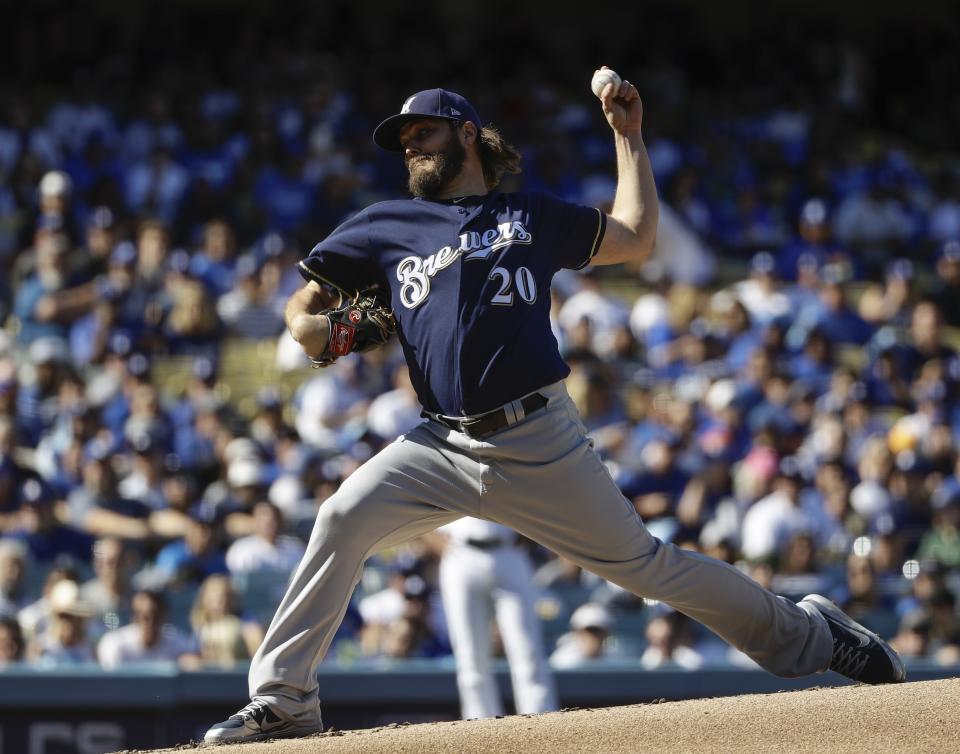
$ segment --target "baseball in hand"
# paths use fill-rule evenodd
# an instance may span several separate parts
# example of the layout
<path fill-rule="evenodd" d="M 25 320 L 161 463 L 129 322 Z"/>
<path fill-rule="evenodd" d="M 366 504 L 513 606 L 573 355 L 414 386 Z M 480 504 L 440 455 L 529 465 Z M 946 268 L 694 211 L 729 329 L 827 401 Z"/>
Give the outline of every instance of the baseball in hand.
<path fill-rule="evenodd" d="M 621 83 L 621 77 L 614 71 L 608 68 L 604 68 L 597 71 L 593 76 L 591 83 L 591 88 L 596 97 L 600 97 L 603 90 L 608 83 L 613 83 L 616 92 Z"/>

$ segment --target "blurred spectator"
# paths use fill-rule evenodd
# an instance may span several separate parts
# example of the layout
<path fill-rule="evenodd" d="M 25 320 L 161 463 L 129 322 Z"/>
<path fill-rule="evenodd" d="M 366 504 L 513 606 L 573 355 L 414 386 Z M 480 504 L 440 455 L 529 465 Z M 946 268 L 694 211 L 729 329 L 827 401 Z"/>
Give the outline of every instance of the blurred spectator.
<path fill-rule="evenodd" d="M 956 610 L 956 598 L 952 592 L 944 588 L 936 591 L 931 595 L 929 602 L 929 609 L 931 620 L 930 638 L 935 649 L 942 647 L 955 641 L 960 627 Z"/>
<path fill-rule="evenodd" d="M 202 245 L 190 259 L 190 274 L 202 281 L 211 293 L 218 298 L 233 289 L 236 263 L 235 257 L 236 249 L 235 235 L 230 225 L 222 219 L 214 219 L 205 224 L 202 234 Z"/>
<path fill-rule="evenodd" d="M 71 522 L 80 529 L 94 536 L 112 536 L 132 540 L 143 540 L 151 535 L 149 521 L 150 507 L 136 500 L 123 497 L 119 492 L 113 462 L 114 458 L 103 444 L 92 441 L 84 450 L 85 458 L 82 463 L 82 484 L 71 491 L 67 499 Z"/>
<path fill-rule="evenodd" d="M 930 604 L 930 600 L 934 594 L 946 588 L 946 580 L 947 570 L 943 564 L 936 560 L 922 560 L 917 564 L 918 568 L 917 574 L 910 582 L 910 592 L 899 599 L 896 609 L 897 614 L 901 618 L 913 611 L 921 608 L 926 609 Z"/>
<path fill-rule="evenodd" d="M 387 587 L 360 600 L 358 610 L 363 623 L 360 639 L 362 653 L 371 657 L 393 651 L 392 656 L 402 656 L 408 652 L 414 653 L 408 656 L 432 656 L 449 653 L 439 638 L 439 627 L 444 625 L 441 606 L 430 601 L 430 587 L 421 574 L 422 565 L 416 561 L 407 562 L 406 558 L 392 566 Z"/>
<path fill-rule="evenodd" d="M 167 276 L 164 285 L 164 304 L 166 308 L 162 328 L 168 352 L 175 355 L 185 355 L 216 356 L 221 336 L 221 325 L 214 304 L 202 282 L 186 277 L 185 271 L 190 259 L 182 249 L 171 254 Z"/>
<path fill-rule="evenodd" d="M 0 539 L 0 617 L 16 616 L 18 612 L 26 606 L 28 598 L 25 585 L 26 565 L 26 548 L 22 543 L 6 539 Z"/>
<path fill-rule="evenodd" d="M 383 629 L 380 641 L 382 655 L 389 658 L 433 658 L 450 655 L 451 651 L 448 643 L 439 636 L 433 625 L 429 595 L 429 588 L 420 576 L 415 575 L 407 577 L 404 586 L 404 602 L 401 615 L 388 623 Z M 364 632 L 364 644 L 369 639 Z"/>
<path fill-rule="evenodd" d="M 557 556 L 550 559 L 538 568 L 534 577 L 534 581 L 538 586 L 548 589 L 554 587 L 577 586 L 581 584 L 581 580 L 585 573 L 580 566 L 561 556 Z"/>
<path fill-rule="evenodd" d="M 936 281 L 931 292 L 932 299 L 943 315 L 945 323 L 951 327 L 960 327 L 960 230 L 952 239 L 945 242 L 940 250 L 935 263 Z"/>
<path fill-rule="evenodd" d="M 932 621 L 928 613 L 922 608 L 918 608 L 902 616 L 897 633 L 891 640 L 890 644 L 901 657 L 907 660 L 926 657 L 930 650 L 930 632 L 932 625 Z"/>
<path fill-rule="evenodd" d="M 760 251 L 752 257 L 750 265 L 750 278 L 734 285 L 734 293 L 738 299 L 748 310 L 751 320 L 762 325 L 782 318 L 790 314 L 791 303 L 778 281 L 776 274 L 776 263 L 770 251 Z"/>
<path fill-rule="evenodd" d="M 139 293 L 149 304 L 154 304 L 152 297 L 162 288 L 164 276 L 167 268 L 167 258 L 170 251 L 170 239 L 168 225 L 150 215 L 138 225 L 136 237 L 136 250 L 137 254 L 135 275 L 134 290 L 131 295 L 135 297 Z M 148 314 L 148 324 L 155 324 L 154 315 Z"/>
<path fill-rule="evenodd" d="M 793 389 L 798 395 L 802 390 L 806 390 L 809 397 L 824 393 L 831 379 L 835 363 L 834 348 L 824 331 L 815 326 L 808 334 L 801 352 L 796 355 L 790 360 L 788 370 L 794 381 Z"/>
<path fill-rule="evenodd" d="M 704 658 L 695 646 L 694 626 L 688 617 L 677 611 L 672 611 L 664 615 L 660 615 L 651 619 L 645 630 L 647 645 L 639 661 L 645 670 L 653 670 L 665 664 L 675 664 L 687 670 L 696 670 L 704 664 Z"/>
<path fill-rule="evenodd" d="M 803 478 L 794 458 L 788 457 L 781 462 L 772 493 L 754 503 L 744 516 L 742 528 L 741 549 L 745 557 L 751 560 L 773 559 L 786 545 L 793 536 L 799 533 L 817 534 L 820 530 L 819 516 L 802 503 L 801 491 L 803 487 Z"/>
<path fill-rule="evenodd" d="M 898 628 L 893 608 L 893 601 L 891 597 L 882 593 L 878 587 L 875 568 L 870 558 L 862 555 L 852 554 L 847 558 L 846 569 L 846 586 L 835 601 L 840 604 L 843 610 L 867 627 L 884 637 L 893 636 Z"/>
<path fill-rule="evenodd" d="M 269 454 L 276 455 L 278 449 L 277 445 L 284 439 L 295 439 L 295 431 L 287 423 L 284 416 L 284 402 L 277 388 L 273 386 L 264 386 L 257 392 L 255 413 L 251 420 L 249 430 L 250 437 Z"/>
<path fill-rule="evenodd" d="M 147 158 L 157 147 L 165 147 L 174 151 L 182 145 L 183 137 L 182 130 L 175 120 L 170 99 L 165 93 L 156 90 L 144 92 L 144 102 L 123 131 L 124 152 L 130 160 Z"/>
<path fill-rule="evenodd" d="M 886 266 L 884 285 L 874 318 L 894 326 L 904 326 L 909 323 L 912 309 L 916 301 L 917 296 L 914 264 L 908 259 L 895 259 Z M 863 303 L 865 292 L 861 297 L 861 308 Z"/>
<path fill-rule="evenodd" d="M 152 386 L 140 386 L 134 391 L 130 405 L 130 414 L 124 424 L 124 436 L 132 452 L 127 457 L 130 461 L 126 475 L 118 482 L 117 491 L 122 498 L 137 501 L 150 510 L 162 510 L 167 503 L 163 493 L 164 455 L 169 448 L 171 431 L 159 408 L 156 392 Z"/>
<path fill-rule="evenodd" d="M 601 292 L 598 268 L 589 267 L 580 274 L 580 289 L 566 300 L 559 311 L 558 318 L 560 326 L 571 341 L 585 346 L 601 357 L 609 355 L 613 349 L 615 331 L 619 328 L 626 327 L 629 321 L 629 311 L 623 304 Z M 587 328 L 583 339 L 573 333 L 577 328 Z"/>
<path fill-rule="evenodd" d="M 951 569 L 960 567 L 960 490 L 934 498 L 933 528 L 922 537 L 917 554 L 919 561 L 934 560 Z"/>
<path fill-rule="evenodd" d="M 156 216 L 168 224 L 173 222 L 189 183 L 189 172 L 174 160 L 172 151 L 168 145 L 158 144 L 153 149 L 150 155 L 132 165 L 127 172 L 125 193 L 128 207 L 135 212 Z"/>
<path fill-rule="evenodd" d="M 801 267 L 816 269 L 833 260 L 834 246 L 832 242 L 827 203 L 823 198 L 814 197 L 804 201 L 798 220 L 798 238 L 784 245 L 777 254 L 776 263 L 777 274 L 782 280 L 794 281 L 801 277 Z"/>
<path fill-rule="evenodd" d="M 223 518 L 214 510 L 207 506 L 201 504 L 192 509 L 184 538 L 172 542 L 161 549 L 157 555 L 152 574 L 160 584 L 169 585 L 198 584 L 210 575 L 229 573 L 221 545 L 223 534 Z"/>
<path fill-rule="evenodd" d="M 44 631 L 35 635 L 27 648 L 27 657 L 41 665 L 56 666 L 91 663 L 95 661 L 94 648 L 88 634 L 88 623 L 93 611 L 90 606 L 81 599 L 79 585 L 73 580 L 64 579 L 57 582 L 50 591 L 49 598 L 50 620 Z"/>
<path fill-rule="evenodd" d="M 124 666 L 156 662 L 177 663 L 186 668 L 195 668 L 199 661 L 196 644 L 192 639 L 177 628 L 165 622 L 167 611 L 166 601 L 160 593 L 142 589 L 134 594 L 132 602 L 132 623 L 105 633 L 97 647 L 97 658 L 104 669 L 113 670 Z"/>
<path fill-rule="evenodd" d="M 382 633 L 387 625 L 402 616 L 404 610 L 406 579 L 413 576 L 418 576 L 416 566 L 405 562 L 394 563 L 390 569 L 388 583 L 386 587 L 362 598 L 358 605 L 358 611 L 363 622 L 362 643 L 365 654 L 372 655 L 377 653 L 380 649 Z"/>
<path fill-rule="evenodd" d="M 19 623 L 15 617 L 0 617 L 0 668 L 23 661 L 25 656 L 25 643 L 22 631 Z"/>
<path fill-rule="evenodd" d="M 80 241 L 74 213 L 74 182 L 66 172 L 52 169 L 44 174 L 37 187 L 38 199 L 37 214 L 33 221 L 33 228 L 47 227 L 63 232 L 71 244 Z"/>
<path fill-rule="evenodd" d="M 55 232 L 39 236 L 35 257 L 36 269 L 23 282 L 16 291 L 13 310 L 19 322 L 18 341 L 27 346 L 42 336 L 67 339 L 69 322 L 90 311 L 102 297 L 115 295 L 114 290 L 105 280 L 74 285 L 69 264 L 70 241 L 64 233 Z"/>
<path fill-rule="evenodd" d="M 689 330 L 701 307 L 701 298 L 698 289 L 686 284 L 674 283 L 669 289 L 666 299 L 667 312 L 665 319 L 657 317 L 643 333 L 636 333 L 638 337 L 642 337 L 646 347 L 646 355 L 649 366 L 658 375 L 668 373 L 675 363 L 679 362 L 682 355 L 680 347 L 683 337 Z"/>
<path fill-rule="evenodd" d="M 75 559 L 81 562 L 89 562 L 92 555 L 93 537 L 71 526 L 61 523 L 58 519 L 55 509 L 56 501 L 46 485 L 35 479 L 27 479 L 21 488 L 20 526 L 12 532 L 11 536 L 23 542 L 33 559 L 41 563 L 50 563 L 62 556 Z"/>
<path fill-rule="evenodd" d="M 58 137 L 69 153 L 79 152 L 93 138 L 100 138 L 109 143 L 113 143 L 116 138 L 115 124 L 109 111 L 95 99 L 94 81 L 90 69 L 81 69 L 72 78 L 73 89 L 49 112 L 47 123 L 51 131 Z"/>
<path fill-rule="evenodd" d="M 114 210 L 107 206 L 100 206 L 92 209 L 87 218 L 83 248 L 78 251 L 79 263 L 78 276 L 86 281 L 107 273 L 108 262 L 111 251 L 120 239 L 120 220 Z M 103 287 L 102 292 L 111 292 Z"/>
<path fill-rule="evenodd" d="M 295 402 L 298 408 L 296 423 L 297 432 L 304 441 L 322 448 L 336 448 L 338 430 L 352 418 L 364 415 L 369 404 L 362 382 L 363 361 L 357 353 L 337 360 L 332 366 L 315 375 L 300 387 Z"/>
<path fill-rule="evenodd" d="M 796 283 L 787 287 L 786 292 L 791 301 L 793 313 L 799 312 L 808 305 L 815 302 L 819 294 L 822 264 L 815 255 L 809 252 L 805 252 L 798 257 L 796 265 Z M 833 263 L 845 264 L 837 260 L 837 255 L 833 255 Z"/>
<path fill-rule="evenodd" d="M 570 619 L 570 631 L 562 635 L 557 641 L 557 646 L 549 658 L 550 665 L 556 669 L 566 669 L 584 666 L 601 659 L 606 655 L 605 643 L 613 628 L 613 618 L 609 611 L 601 605 L 587 602 L 581 605 L 574 611 Z"/>
<path fill-rule="evenodd" d="M 276 163 L 271 162 L 265 165 L 256 180 L 253 190 L 254 201 L 264 214 L 264 223 L 267 228 L 283 232 L 289 232 L 304 224 L 307 220 L 316 203 L 315 189 L 306 178 L 304 174 L 304 156 L 301 145 L 291 144 L 281 150 Z"/>
<path fill-rule="evenodd" d="M 230 573 L 234 574 L 255 572 L 272 571 L 291 573 L 298 564 L 304 553 L 304 545 L 298 538 L 281 534 L 283 526 L 283 517 L 278 507 L 267 501 L 258 501 L 253 508 L 254 534 L 237 539 L 226 552 L 226 563 Z"/>
<path fill-rule="evenodd" d="M 200 659 L 205 666 L 232 667 L 251 658 L 263 639 L 263 628 L 255 621 L 242 618 L 239 613 L 238 598 L 226 575 L 211 575 L 201 583 L 190 616 L 190 622 L 199 651 Z"/>
<path fill-rule="evenodd" d="M 170 455 L 165 460 L 165 476 L 162 489 L 168 507 L 150 512 L 149 521 L 150 529 L 158 537 L 169 540 L 184 536 L 190 524 L 189 513 L 197 498 L 198 479 L 193 472 L 185 468 L 180 456 Z"/>
<path fill-rule="evenodd" d="M 929 226 L 928 232 L 932 242 L 947 242 L 960 239 L 960 175 L 955 171 L 943 170 L 936 178 L 937 203 L 930 209 L 928 222 Z"/>
<path fill-rule="evenodd" d="M 921 376 L 921 370 L 932 360 L 938 360 L 944 370 L 957 356 L 956 350 L 946 343 L 941 313 L 932 301 L 921 301 L 913 309 L 910 321 L 910 341 L 902 350 L 903 372 L 905 379 L 914 380 Z"/>
<path fill-rule="evenodd" d="M 835 262 L 823 267 L 819 296 L 817 300 L 807 305 L 797 314 L 794 322 L 787 335 L 787 344 L 794 349 L 800 348 L 813 330 L 817 329 L 833 344 L 846 344 L 863 345 L 870 339 L 874 329 L 857 313 L 852 309 L 846 299 L 846 285 L 850 279 L 850 271 Z"/>
<path fill-rule="evenodd" d="M 93 565 L 94 576 L 82 584 L 80 594 L 83 601 L 90 606 L 92 613 L 98 624 L 95 628 L 93 635 L 97 636 L 105 630 L 115 629 L 130 620 L 132 607 L 131 603 L 132 597 L 131 575 L 134 553 L 126 548 L 121 540 L 114 538 L 102 538 L 95 541 Z"/>
<path fill-rule="evenodd" d="M 29 640 L 44 633 L 47 629 L 52 615 L 50 596 L 58 583 L 62 581 L 77 581 L 77 575 L 74 569 L 60 566 L 56 566 L 47 573 L 42 585 L 42 591 L 38 598 L 21 609 L 17 616 L 25 637 Z"/>
<path fill-rule="evenodd" d="M 673 515 L 678 501 L 689 480 L 689 474 L 679 467 L 678 460 L 679 441 L 676 437 L 665 439 L 656 439 L 646 444 L 641 453 L 641 461 L 644 469 L 631 479 L 623 481 L 621 486 L 626 497 L 632 500 L 636 510 L 646 522 Z"/>
<path fill-rule="evenodd" d="M 52 428 L 57 419 L 59 386 L 69 368 L 66 363 L 66 351 L 65 342 L 51 337 L 44 336 L 39 338 L 32 343 L 27 351 L 30 367 L 27 378 L 23 379 L 16 395 L 16 411 L 18 439 L 30 446 L 37 446 L 44 434 Z"/>
<path fill-rule="evenodd" d="M 397 365 L 393 373 L 393 389 L 383 393 L 370 402 L 366 415 L 366 422 L 371 432 L 384 441 L 391 441 L 400 435 L 408 431 L 421 422 L 421 406 L 412 385 L 406 365 Z"/>
<path fill-rule="evenodd" d="M 263 339 L 278 336 L 284 328 L 283 315 L 283 308 L 286 301 L 279 296 L 275 286 L 276 281 L 269 281 L 263 273 L 264 269 L 262 262 L 252 254 L 245 254 L 237 260 L 235 271 L 236 277 L 235 287 L 221 296 L 217 301 L 217 312 L 231 334 L 242 338 Z"/>
<path fill-rule="evenodd" d="M 255 503 L 263 499 L 269 482 L 269 470 L 259 456 L 258 451 L 251 451 L 224 458 L 228 461 L 226 480 L 226 495 L 215 503 L 218 510 L 226 516 L 225 522 L 228 535 L 233 537 L 250 534 L 253 530 L 252 510 Z M 245 438 L 237 438 L 228 448 L 235 443 L 248 442 Z"/>
<path fill-rule="evenodd" d="M 0 413 L 0 535 L 4 535 L 18 526 L 19 512 L 19 480 L 22 474 L 22 470 L 16 458 L 16 427 L 13 416 L 8 413 Z M 3 376 L 4 366 L 0 362 L 0 411 L 2 407 L 4 397 L 10 398 L 9 393 L 12 387 L 12 379 Z"/>
<path fill-rule="evenodd" d="M 577 407 L 588 433 L 594 441 L 594 447 L 605 457 L 616 453 L 625 441 L 628 427 L 626 414 L 611 377 L 600 365 L 575 366 L 567 380 L 568 392 Z"/>
<path fill-rule="evenodd" d="M 833 226 L 838 240 L 862 260 L 869 272 L 875 272 L 881 269 L 888 259 L 891 249 L 900 249 L 914 231 L 913 222 L 897 193 L 896 178 L 891 171 L 880 168 L 865 189 L 854 191 L 839 204 L 833 220 Z"/>
<path fill-rule="evenodd" d="M 681 527 L 680 536 L 698 536 L 703 526 L 715 517 L 719 506 L 727 502 L 733 502 L 732 478 L 728 464 L 720 458 L 711 457 L 706 460 L 702 469 L 692 478 L 686 484 L 676 506 L 676 518 Z"/>

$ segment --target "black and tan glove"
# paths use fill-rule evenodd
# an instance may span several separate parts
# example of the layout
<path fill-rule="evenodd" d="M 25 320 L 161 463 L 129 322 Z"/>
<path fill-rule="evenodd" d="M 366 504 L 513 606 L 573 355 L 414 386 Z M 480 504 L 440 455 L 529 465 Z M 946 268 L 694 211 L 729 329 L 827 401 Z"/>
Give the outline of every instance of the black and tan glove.
<path fill-rule="evenodd" d="M 356 293 L 352 300 L 338 308 L 323 313 L 329 318 L 329 338 L 323 353 L 318 357 L 311 360 L 315 368 L 326 367 L 333 363 L 338 358 L 352 352 L 364 352 L 383 346 L 397 329 L 393 313 L 387 302 L 385 295 L 377 289 L 367 289 Z"/>

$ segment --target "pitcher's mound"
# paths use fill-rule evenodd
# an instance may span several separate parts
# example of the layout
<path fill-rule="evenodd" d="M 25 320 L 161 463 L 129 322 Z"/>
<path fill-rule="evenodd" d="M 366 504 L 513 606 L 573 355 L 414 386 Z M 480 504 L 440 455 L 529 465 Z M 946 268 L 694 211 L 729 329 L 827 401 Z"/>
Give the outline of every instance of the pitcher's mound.
<path fill-rule="evenodd" d="M 596 709 L 578 709 L 533 716 L 512 716 L 504 719 L 392 726 L 376 729 L 325 733 L 305 739 L 200 748 L 211 754 L 467 754 L 635 754 L 639 752 L 689 753 L 790 752 L 865 754 L 869 752 L 960 752 L 960 678 L 889 686 L 859 686 Z"/>

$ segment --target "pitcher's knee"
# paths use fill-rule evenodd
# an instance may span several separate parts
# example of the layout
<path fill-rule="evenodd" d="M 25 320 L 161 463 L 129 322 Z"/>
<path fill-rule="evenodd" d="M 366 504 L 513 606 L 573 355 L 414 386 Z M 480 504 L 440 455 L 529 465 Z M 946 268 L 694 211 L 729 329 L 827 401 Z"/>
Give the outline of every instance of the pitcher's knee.
<path fill-rule="evenodd" d="M 656 565 L 657 556 L 661 553 L 662 548 L 669 546 L 649 534 L 644 540 L 633 545 L 604 553 L 605 559 L 595 559 L 586 563 L 584 567 L 609 581 L 642 596 L 652 596 L 645 591 L 649 587 L 655 589 L 654 579 L 651 572 Z M 644 594 L 636 590 L 642 587 L 645 589 Z"/>
<path fill-rule="evenodd" d="M 317 517 L 317 526 L 321 526 L 327 531 L 343 531 L 348 534 L 351 529 L 358 530 L 364 529 L 360 525 L 365 517 L 362 500 L 358 500 L 352 496 L 335 494 L 321 504 Z"/>

